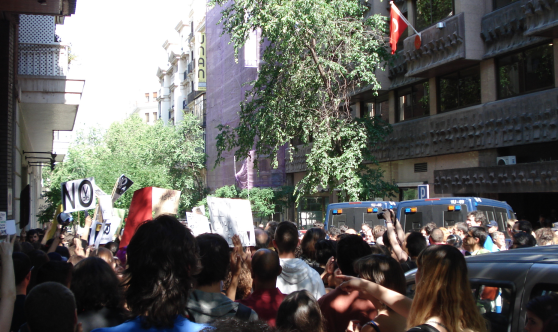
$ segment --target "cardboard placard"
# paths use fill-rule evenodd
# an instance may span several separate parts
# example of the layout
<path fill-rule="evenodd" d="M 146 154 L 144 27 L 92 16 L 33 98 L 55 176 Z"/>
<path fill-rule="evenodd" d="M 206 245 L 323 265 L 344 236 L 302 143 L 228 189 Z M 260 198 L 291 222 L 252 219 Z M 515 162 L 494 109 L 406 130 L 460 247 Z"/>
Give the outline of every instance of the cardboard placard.
<path fill-rule="evenodd" d="M 16 234 L 16 231 L 15 220 L 2 220 L 4 221 L 0 221 L 0 236 L 4 236 Z"/>
<path fill-rule="evenodd" d="M 167 189 L 152 187 L 152 206 L 153 218 L 163 214 L 169 214 L 176 215 L 178 211 L 179 201 L 181 192 L 175 190 Z"/>
<path fill-rule="evenodd" d="M 209 197 L 207 199 L 209 207 L 210 217 L 210 222 L 213 232 L 219 234 L 225 238 L 231 247 L 233 246 L 232 237 L 235 234 L 239 236 L 243 246 L 255 246 L 255 237 L 251 206 L 249 200 L 223 198 Z"/>
<path fill-rule="evenodd" d="M 83 179 L 65 182 L 61 184 L 62 196 L 64 212 L 72 212 L 92 209 L 95 204 L 95 183 L 94 178 Z"/>
<path fill-rule="evenodd" d="M 190 212 L 186 212 L 187 223 L 188 227 L 192 232 L 195 237 L 201 234 L 207 233 L 211 233 L 209 222 L 208 218 L 203 215 L 196 213 Z"/>

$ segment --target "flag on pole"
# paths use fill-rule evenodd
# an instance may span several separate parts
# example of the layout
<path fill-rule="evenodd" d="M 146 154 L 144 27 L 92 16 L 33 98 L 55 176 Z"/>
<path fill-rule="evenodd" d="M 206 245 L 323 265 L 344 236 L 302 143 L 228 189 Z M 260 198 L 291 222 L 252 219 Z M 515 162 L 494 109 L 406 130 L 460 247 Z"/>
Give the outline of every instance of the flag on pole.
<path fill-rule="evenodd" d="M 392 0 L 390 3 L 391 7 L 390 16 L 390 44 L 393 55 L 396 51 L 397 47 L 397 43 L 408 26 L 416 33 L 415 42 L 415 47 L 416 49 L 420 48 L 421 44 L 421 34 L 417 32 L 395 5 Z"/>
<path fill-rule="evenodd" d="M 391 6 L 390 19 L 391 19 L 390 28 L 390 44 L 392 52 L 390 53 L 394 54 L 396 52 L 398 40 L 404 32 L 408 26 L 405 19 L 396 6 L 392 2 Z"/>

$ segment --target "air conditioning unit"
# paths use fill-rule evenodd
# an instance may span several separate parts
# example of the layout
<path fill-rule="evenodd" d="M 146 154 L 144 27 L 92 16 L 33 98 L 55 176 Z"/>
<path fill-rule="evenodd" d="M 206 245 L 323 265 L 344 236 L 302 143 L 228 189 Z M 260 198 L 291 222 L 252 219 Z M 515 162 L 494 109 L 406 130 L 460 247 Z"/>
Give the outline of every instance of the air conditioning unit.
<path fill-rule="evenodd" d="M 516 163 L 516 156 L 504 156 L 500 157 L 497 157 L 497 165 L 515 165 Z"/>

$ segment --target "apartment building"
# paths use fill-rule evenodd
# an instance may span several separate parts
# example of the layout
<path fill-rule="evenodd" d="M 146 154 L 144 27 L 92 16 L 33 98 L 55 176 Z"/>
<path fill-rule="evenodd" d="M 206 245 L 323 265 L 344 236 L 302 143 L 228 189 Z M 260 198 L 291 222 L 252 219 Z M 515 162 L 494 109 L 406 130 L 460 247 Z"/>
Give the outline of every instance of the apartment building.
<path fill-rule="evenodd" d="M 85 81 L 78 78 L 71 78 L 68 73 L 68 63 L 69 47 L 55 37 L 55 24 L 63 24 L 64 18 L 75 13 L 76 0 L 51 0 L 47 1 L 27 0 L 5 0 L 0 3 L 0 158 L 3 162 L 0 166 L 0 211 L 6 211 L 8 219 L 15 219 L 18 227 L 37 227 L 37 214 L 41 207 L 42 179 L 42 165 L 50 166 L 64 159 L 64 146 L 54 148 L 53 144 L 59 139 L 59 131 L 72 131 Z"/>
<path fill-rule="evenodd" d="M 393 125 L 393 131 L 382 145 L 372 147 L 388 182 L 394 180 L 400 188 L 397 200 L 417 198 L 417 185 L 429 183 L 429 197 L 476 196 L 506 200 L 520 216 L 536 221 L 540 214 L 550 215 L 558 200 L 558 90 L 557 85 L 558 65 L 558 3 L 534 0 L 399 0 L 394 2 L 422 36 L 420 47 L 415 46 L 415 33 L 409 29 L 405 38 L 399 43 L 395 62 L 385 71 L 376 72 L 382 86 L 376 97 L 370 90 L 353 95 L 351 106 L 358 116 L 371 115 L 380 116 Z M 316 220 L 322 219 L 325 206 L 338 200 L 337 194 L 322 193 L 306 199 L 296 216 L 313 215 Z M 286 173 L 289 183 L 297 183 L 305 174 L 305 148 L 287 163 Z M 389 16 L 389 2 L 369 2 L 370 12 Z"/>

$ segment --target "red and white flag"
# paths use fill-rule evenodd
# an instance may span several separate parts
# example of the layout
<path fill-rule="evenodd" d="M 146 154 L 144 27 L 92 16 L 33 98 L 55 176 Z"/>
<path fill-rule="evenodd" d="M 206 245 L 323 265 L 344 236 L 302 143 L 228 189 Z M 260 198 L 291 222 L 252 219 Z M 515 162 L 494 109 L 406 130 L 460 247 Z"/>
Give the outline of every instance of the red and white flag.
<path fill-rule="evenodd" d="M 408 26 L 407 20 L 405 18 L 393 3 L 391 4 L 390 21 L 391 21 L 390 26 L 390 44 L 392 52 L 393 55 L 396 51 L 398 41 L 401 36 L 404 32 Z"/>

